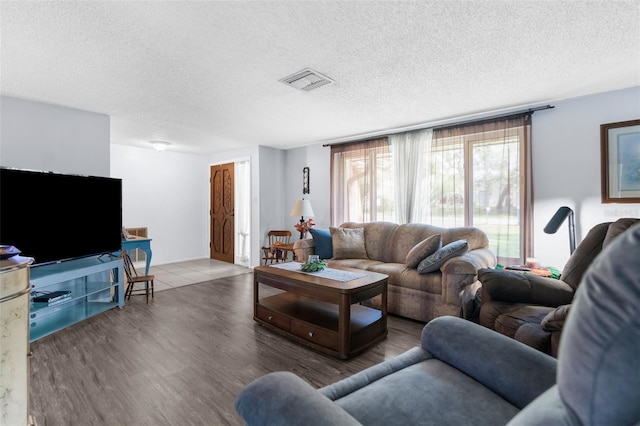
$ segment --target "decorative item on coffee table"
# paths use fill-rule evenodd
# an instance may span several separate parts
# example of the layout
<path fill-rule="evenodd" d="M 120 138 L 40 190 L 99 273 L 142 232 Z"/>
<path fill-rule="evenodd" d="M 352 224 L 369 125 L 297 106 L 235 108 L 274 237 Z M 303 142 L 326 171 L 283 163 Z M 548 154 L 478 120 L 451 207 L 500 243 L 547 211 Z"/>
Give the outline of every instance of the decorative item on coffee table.
<path fill-rule="evenodd" d="M 318 272 L 324 270 L 328 265 L 326 261 L 320 259 L 318 255 L 309 255 L 308 260 L 301 265 L 301 270 L 304 272 Z"/>

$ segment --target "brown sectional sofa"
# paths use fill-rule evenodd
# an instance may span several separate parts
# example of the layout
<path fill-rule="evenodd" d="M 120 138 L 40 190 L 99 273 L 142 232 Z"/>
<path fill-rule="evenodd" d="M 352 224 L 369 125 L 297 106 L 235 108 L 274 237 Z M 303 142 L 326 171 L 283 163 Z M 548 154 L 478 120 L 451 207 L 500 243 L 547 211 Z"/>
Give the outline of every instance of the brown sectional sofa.
<path fill-rule="evenodd" d="M 425 322 L 440 316 L 451 315 L 469 318 L 474 309 L 474 298 L 480 285 L 476 278 L 478 269 L 496 266 L 496 257 L 488 248 L 488 237 L 482 230 L 472 227 L 442 228 L 430 225 L 413 223 L 400 225 L 388 222 L 358 223 L 348 222 L 339 226 L 343 228 L 363 228 L 367 259 L 329 259 L 329 267 L 341 266 L 366 270 L 387 274 L 389 278 L 388 287 L 388 309 L 390 313 Z M 414 268 L 408 268 L 405 264 L 406 256 L 414 246 L 434 234 L 441 234 L 443 246 L 456 240 L 465 239 L 469 246 L 469 250 L 460 256 L 449 259 L 435 272 L 421 274 Z M 310 238 L 296 241 L 293 248 L 298 259 L 303 260 L 314 253 L 314 240 Z M 373 306 L 379 305 L 379 297 L 370 301 Z"/>

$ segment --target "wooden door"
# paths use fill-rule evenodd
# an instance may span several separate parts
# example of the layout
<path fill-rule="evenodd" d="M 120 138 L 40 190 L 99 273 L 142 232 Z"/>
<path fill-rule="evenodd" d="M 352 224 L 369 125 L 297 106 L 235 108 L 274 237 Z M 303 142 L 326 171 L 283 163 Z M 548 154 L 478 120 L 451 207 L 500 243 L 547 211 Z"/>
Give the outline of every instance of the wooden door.
<path fill-rule="evenodd" d="M 211 166 L 211 187 L 210 230 L 211 234 L 210 243 L 210 257 L 213 259 L 234 263 L 234 234 L 235 230 L 234 223 L 234 163 Z"/>

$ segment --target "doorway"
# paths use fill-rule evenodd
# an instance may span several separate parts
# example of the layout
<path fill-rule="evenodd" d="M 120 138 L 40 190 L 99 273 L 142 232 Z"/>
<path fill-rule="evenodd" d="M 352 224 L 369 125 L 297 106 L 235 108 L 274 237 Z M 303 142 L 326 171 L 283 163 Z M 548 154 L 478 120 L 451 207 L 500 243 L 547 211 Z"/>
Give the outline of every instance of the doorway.
<path fill-rule="evenodd" d="M 211 166 L 210 171 L 211 192 L 210 200 L 211 204 L 210 211 L 210 257 L 217 260 L 234 263 L 234 252 L 235 229 L 234 216 L 234 163 L 223 164 Z"/>

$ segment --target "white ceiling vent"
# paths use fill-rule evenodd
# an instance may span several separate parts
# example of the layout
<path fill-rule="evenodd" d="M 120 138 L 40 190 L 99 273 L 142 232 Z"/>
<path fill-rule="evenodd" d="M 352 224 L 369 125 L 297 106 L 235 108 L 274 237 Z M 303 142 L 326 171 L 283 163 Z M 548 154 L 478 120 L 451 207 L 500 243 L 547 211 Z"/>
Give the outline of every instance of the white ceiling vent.
<path fill-rule="evenodd" d="M 278 80 L 284 83 L 300 90 L 309 91 L 325 85 L 334 83 L 333 80 L 311 69 L 307 68 L 289 76 Z"/>

